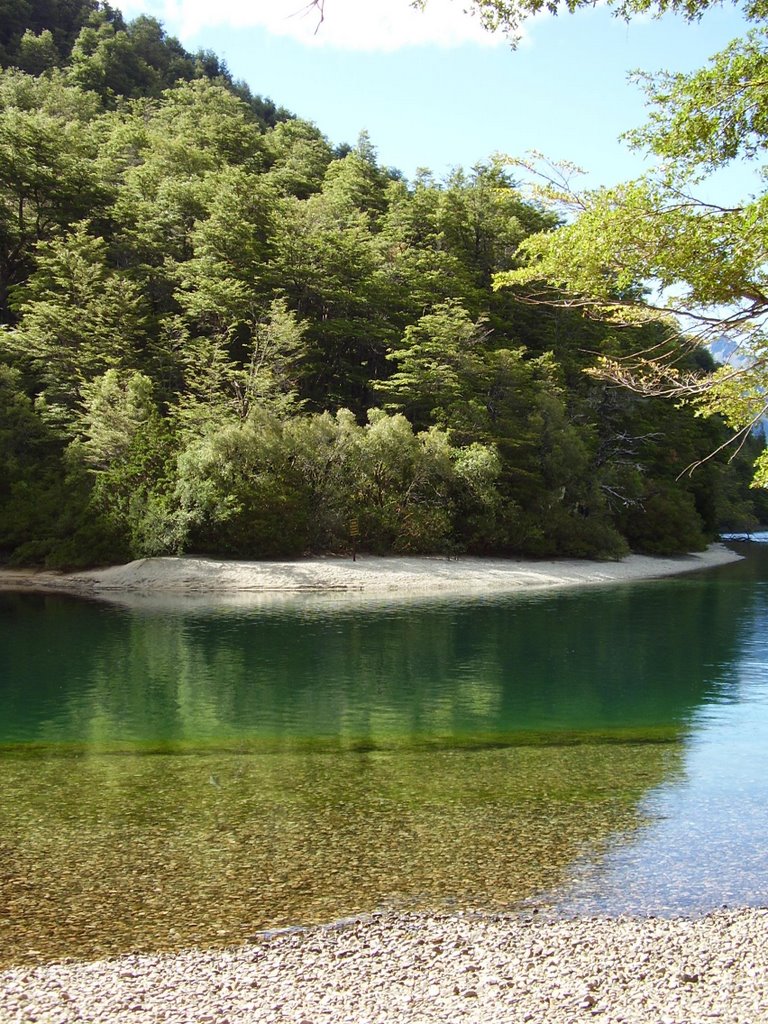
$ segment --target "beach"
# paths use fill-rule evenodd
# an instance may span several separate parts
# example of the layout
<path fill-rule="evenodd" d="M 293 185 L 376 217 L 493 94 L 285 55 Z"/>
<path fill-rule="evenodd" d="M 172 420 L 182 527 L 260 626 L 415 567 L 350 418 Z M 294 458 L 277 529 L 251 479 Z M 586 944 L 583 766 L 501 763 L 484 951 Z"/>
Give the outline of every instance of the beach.
<path fill-rule="evenodd" d="M 234 561 L 190 556 L 143 558 L 124 565 L 72 573 L 10 569 L 0 570 L 0 588 L 70 592 L 95 597 L 117 593 L 193 595 L 324 593 L 401 594 L 496 594 L 569 587 L 603 585 L 672 576 L 723 565 L 739 560 L 740 556 L 721 544 L 713 544 L 704 552 L 671 557 L 630 555 L 619 561 L 505 559 L 468 557 L 359 556 L 357 560 L 334 556 L 316 557 L 287 561 Z"/>
<path fill-rule="evenodd" d="M 721 910 L 700 919 L 606 918 L 542 921 L 532 916 L 378 914 L 334 926 L 253 938 L 248 943 L 225 950 L 191 950 L 171 955 L 134 955 L 90 963 L 65 963 L 0 972 L 0 1019 L 6 1024 L 43 1021 L 47 1024 L 203 1024 L 279 1024 L 456 1024 L 572 1024 L 593 1019 L 604 1024 L 760 1024 L 768 1020 L 768 910 Z"/>

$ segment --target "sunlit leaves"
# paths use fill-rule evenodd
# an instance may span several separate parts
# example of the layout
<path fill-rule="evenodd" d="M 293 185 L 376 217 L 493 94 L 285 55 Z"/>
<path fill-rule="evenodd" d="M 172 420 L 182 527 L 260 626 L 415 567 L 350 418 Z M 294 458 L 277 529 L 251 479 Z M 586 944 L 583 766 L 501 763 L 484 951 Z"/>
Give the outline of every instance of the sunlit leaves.
<path fill-rule="evenodd" d="M 106 373 L 83 385 L 81 391 L 84 408 L 82 428 L 86 439 L 83 446 L 87 462 L 96 469 L 104 470 L 123 457 L 130 447 L 137 433 L 152 419 L 159 415 L 153 397 L 152 381 L 144 374 L 134 373 L 123 380 L 115 369 L 110 369 Z"/>
<path fill-rule="evenodd" d="M 23 288 L 16 290 L 16 301 L 20 320 L 16 330 L 6 332 L 3 347 L 31 369 L 40 382 L 39 392 L 48 402 L 72 412 L 77 405 L 80 386 L 110 368 L 135 364 L 140 347 L 145 313 L 142 297 L 134 284 L 108 267 L 106 259 L 106 242 L 89 234 L 87 222 L 80 222 L 69 236 L 39 245 L 36 254 L 37 269 Z"/>
<path fill-rule="evenodd" d="M 484 510 L 492 519 L 499 500 L 495 485 L 501 468 L 495 452 L 478 444 L 463 449 L 452 445 L 446 433 L 436 428 L 417 433 L 405 417 L 371 409 L 366 425 L 359 425 L 349 411 L 283 420 L 257 409 L 246 422 L 213 429 L 188 445 L 180 456 L 177 492 L 181 518 L 186 524 L 193 544 L 215 543 L 218 549 L 260 555 L 317 548 L 345 549 L 351 542 L 350 521 L 357 520 L 362 546 L 376 551 L 433 551 L 450 545 L 457 525 L 453 520 L 457 512 L 476 514 Z"/>

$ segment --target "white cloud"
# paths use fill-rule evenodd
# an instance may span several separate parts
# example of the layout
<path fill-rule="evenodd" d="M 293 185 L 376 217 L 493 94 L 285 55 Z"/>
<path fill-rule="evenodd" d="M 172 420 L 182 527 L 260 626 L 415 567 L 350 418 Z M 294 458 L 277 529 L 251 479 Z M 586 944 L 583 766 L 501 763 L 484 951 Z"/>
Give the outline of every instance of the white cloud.
<path fill-rule="evenodd" d="M 318 11 L 306 0 L 168 0 L 117 0 L 117 4 L 128 18 L 145 12 L 161 19 L 168 30 L 186 40 L 208 27 L 225 26 L 235 29 L 258 26 L 277 36 L 289 37 L 305 45 L 359 51 L 391 51 L 409 46 L 430 45 L 453 47 L 466 43 L 491 46 L 504 44 L 503 36 L 484 32 L 478 19 L 464 12 L 465 0 L 429 0 L 425 12 L 414 10 L 408 0 L 325 0 L 325 17 L 320 25 Z"/>

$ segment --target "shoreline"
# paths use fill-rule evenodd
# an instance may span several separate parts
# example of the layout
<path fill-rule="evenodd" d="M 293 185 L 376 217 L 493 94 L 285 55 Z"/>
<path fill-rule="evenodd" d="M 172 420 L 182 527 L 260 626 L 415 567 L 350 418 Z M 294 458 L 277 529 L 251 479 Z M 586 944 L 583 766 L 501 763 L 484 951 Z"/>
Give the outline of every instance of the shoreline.
<path fill-rule="evenodd" d="M 244 935 L 242 944 L 221 948 L 188 948 L 179 952 L 130 954 L 90 961 L 58 961 L 0 969 L 0 1020 L 5 1024 L 28 1024 L 33 1020 L 70 1024 L 322 1024 L 568 1024 L 595 1019 L 604 1024 L 702 1024 L 710 1020 L 733 1024 L 768 1024 L 768 908 L 736 908 L 691 917 L 589 916 L 554 918 L 524 911 L 505 914 L 377 912 L 321 926 Z M 328 558 L 276 563 L 230 562 L 208 559 L 149 559 L 98 571 L 70 574 L 0 571 L 0 589 L 66 593 L 103 600 L 225 598 L 243 595 L 269 601 L 325 592 L 329 598 L 358 594 L 371 599 L 450 595 L 487 596 L 649 580 L 726 565 L 742 558 L 720 544 L 704 553 L 670 558 L 630 557 L 618 563 L 482 559 L 400 558 L 347 560 Z"/>
<path fill-rule="evenodd" d="M 174 954 L 133 954 L 92 962 L 63 962 L 0 970 L 0 1017 L 9 1024 L 43 1020 L 66 1024 L 174 1024 L 202 1022 L 312 1024 L 325 1020 L 338 1024 L 482 1024 L 568 1024 L 597 1017 L 604 1024 L 702 1024 L 706 1020 L 721 1020 L 730 1024 L 759 1024 L 768 1020 L 768 909 L 721 909 L 699 918 L 594 917 L 554 920 L 518 915 L 380 913 L 297 933 L 254 935 L 247 944 L 221 949 L 190 949 Z"/>
<path fill-rule="evenodd" d="M 712 544 L 705 552 L 671 557 L 630 555 L 616 563 L 570 559 L 543 561 L 470 557 L 453 559 L 437 556 L 361 556 L 357 561 L 332 555 L 289 561 L 233 561 L 189 556 L 145 558 L 124 565 L 73 573 L 28 570 L 0 569 L 0 590 L 23 590 L 67 593 L 89 597 L 113 597 L 120 594 L 193 596 L 260 595 L 281 595 L 314 593 L 387 595 L 498 594 L 611 584 L 667 577 L 729 564 L 743 558 L 722 544 Z"/>

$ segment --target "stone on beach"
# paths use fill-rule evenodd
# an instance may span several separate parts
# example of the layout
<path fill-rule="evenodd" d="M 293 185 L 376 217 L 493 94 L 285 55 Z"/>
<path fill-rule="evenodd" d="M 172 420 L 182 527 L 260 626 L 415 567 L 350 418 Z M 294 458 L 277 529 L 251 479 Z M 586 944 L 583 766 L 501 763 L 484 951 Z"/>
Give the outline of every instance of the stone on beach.
<path fill-rule="evenodd" d="M 38 1021 L 146 1024 L 270 1022 L 356 1024 L 414 1024 L 469 1022 L 567 1024 L 594 1018 L 606 1024 L 697 1024 L 716 1019 L 728 1024 L 760 1024 L 768 1020 L 768 910 L 721 910 L 700 919 L 628 918 L 585 918 L 551 921 L 524 916 L 377 914 L 336 927 L 257 937 L 249 944 L 224 950 L 189 950 L 175 955 L 129 956 L 88 963 L 64 963 L 0 972 L 0 1019 L 6 1024 Z"/>

